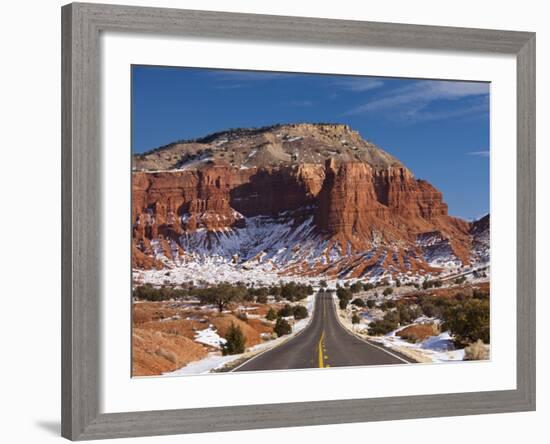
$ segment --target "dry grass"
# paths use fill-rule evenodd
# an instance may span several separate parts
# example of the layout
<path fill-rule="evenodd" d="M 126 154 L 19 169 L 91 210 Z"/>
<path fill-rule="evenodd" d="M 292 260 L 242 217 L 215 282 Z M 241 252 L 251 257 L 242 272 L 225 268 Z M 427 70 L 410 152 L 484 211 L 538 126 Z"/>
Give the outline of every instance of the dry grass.
<path fill-rule="evenodd" d="M 161 320 L 172 317 L 177 315 L 183 318 L 194 315 L 195 313 L 192 308 L 186 309 L 181 309 L 171 308 L 168 302 L 141 302 L 133 304 L 133 325 L 140 325 L 148 322 Z"/>
<path fill-rule="evenodd" d="M 211 323 L 215 326 L 220 336 L 224 337 L 232 323 L 241 328 L 242 331 L 246 338 L 246 346 L 249 347 L 262 342 L 261 335 L 263 333 L 271 333 L 273 330 L 271 326 L 265 324 L 259 319 L 252 318 L 245 322 L 230 314 L 225 314 L 211 319 Z"/>
<path fill-rule="evenodd" d="M 485 344 L 480 340 L 476 342 L 471 344 L 464 349 L 465 353 L 464 360 L 489 360 L 489 346 Z"/>
<path fill-rule="evenodd" d="M 132 338 L 132 352 L 133 356 L 132 369 L 133 376 L 144 376 L 159 375 L 165 372 L 173 371 L 193 361 L 204 358 L 207 354 L 207 349 L 201 345 L 187 338 L 181 336 L 159 332 L 138 328 L 134 328 Z"/>

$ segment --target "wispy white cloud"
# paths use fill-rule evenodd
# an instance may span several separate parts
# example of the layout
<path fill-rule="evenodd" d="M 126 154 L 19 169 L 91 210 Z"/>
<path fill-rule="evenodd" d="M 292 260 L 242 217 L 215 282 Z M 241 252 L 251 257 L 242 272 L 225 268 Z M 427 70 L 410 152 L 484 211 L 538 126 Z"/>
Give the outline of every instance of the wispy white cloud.
<path fill-rule="evenodd" d="M 382 87 L 385 83 L 381 80 L 377 79 L 357 77 L 356 78 L 352 78 L 340 79 L 334 81 L 333 84 L 335 87 L 354 92 L 363 92 L 373 90 Z"/>
<path fill-rule="evenodd" d="M 489 87 L 487 83 L 474 82 L 430 81 L 422 80 L 402 87 L 384 91 L 382 95 L 370 101 L 358 106 L 345 113 L 351 115 L 375 112 L 391 112 L 394 117 L 415 120 L 434 120 L 446 118 L 458 117 L 473 112 L 479 112 L 483 109 L 488 109 L 487 100 L 482 100 L 461 109 L 439 112 L 425 110 L 434 102 L 451 101 L 467 98 L 479 98 L 488 97 Z"/>
<path fill-rule="evenodd" d="M 430 110 L 428 104 L 424 103 L 406 107 L 398 108 L 394 110 L 388 110 L 387 113 L 391 113 L 389 117 L 395 120 L 403 121 L 410 123 L 433 121 L 451 119 L 474 117 L 478 117 L 484 115 L 488 109 L 488 101 L 484 98 L 475 98 L 457 107 L 450 109 L 442 109 Z"/>
<path fill-rule="evenodd" d="M 489 157 L 490 155 L 490 151 L 488 150 L 481 150 L 479 151 L 474 151 L 466 153 L 467 155 L 483 157 Z"/>

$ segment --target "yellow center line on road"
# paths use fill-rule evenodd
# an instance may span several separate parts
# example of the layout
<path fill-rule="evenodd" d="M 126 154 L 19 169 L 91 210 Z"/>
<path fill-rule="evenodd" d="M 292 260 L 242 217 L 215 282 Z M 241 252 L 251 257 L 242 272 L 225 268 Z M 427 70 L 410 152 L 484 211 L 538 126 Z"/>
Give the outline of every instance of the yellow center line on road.
<path fill-rule="evenodd" d="M 325 368 L 324 359 L 324 355 L 323 351 L 324 345 L 324 338 L 325 332 L 323 331 L 318 344 L 318 360 L 319 368 Z"/>
<path fill-rule="evenodd" d="M 319 368 L 326 368 L 330 366 L 325 363 L 325 361 L 328 358 L 326 354 L 325 343 L 324 344 L 325 333 L 324 329 L 323 329 L 318 345 L 318 364 Z M 323 309 L 323 324 L 324 326 L 327 316 L 327 312 L 326 301 L 323 297 L 322 301 Z"/>

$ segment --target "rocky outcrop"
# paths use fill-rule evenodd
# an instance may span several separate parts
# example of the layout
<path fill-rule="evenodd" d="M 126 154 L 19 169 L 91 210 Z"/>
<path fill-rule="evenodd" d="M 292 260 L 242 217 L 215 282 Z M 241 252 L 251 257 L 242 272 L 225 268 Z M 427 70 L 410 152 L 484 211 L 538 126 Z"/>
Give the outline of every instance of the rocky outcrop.
<path fill-rule="evenodd" d="M 325 180 L 319 196 L 317 210 L 315 216 L 316 225 L 328 236 L 339 241 L 342 249 L 346 250 L 348 241 L 354 250 L 367 248 L 371 245 L 374 230 L 381 229 L 380 224 L 389 217 L 389 208 L 379 202 L 375 189 L 373 178 L 373 170 L 367 163 L 344 163 L 339 165 L 333 160 L 329 160 L 326 165 Z"/>
<path fill-rule="evenodd" d="M 358 132 L 343 124 L 322 124 L 301 123 L 297 124 L 282 124 L 259 128 L 234 129 L 215 133 L 199 139 L 179 141 L 136 156 L 133 160 L 134 171 L 163 171 L 192 168 L 212 162 L 218 163 L 222 162 L 237 168 L 245 167 L 250 168 L 258 167 L 309 164 L 318 164 L 322 166 L 326 160 L 333 158 L 341 162 L 364 162 L 377 168 L 386 168 L 392 166 L 402 166 L 398 160 L 372 143 L 363 139 Z"/>
<path fill-rule="evenodd" d="M 174 238 L 185 232 L 193 232 L 200 228 L 208 230 L 219 230 L 233 226 L 241 216 L 230 205 L 230 191 L 248 181 L 250 172 L 243 173 L 225 165 L 209 165 L 198 170 L 155 173 L 134 173 L 132 187 L 132 218 L 134 222 L 134 239 L 155 239 L 159 234 Z"/>
<path fill-rule="evenodd" d="M 338 164 L 333 159 L 326 164 L 326 179 L 320 194 L 316 216 L 317 226 L 330 236 L 337 239 L 341 244 L 350 243 L 354 251 L 371 247 L 374 241 L 389 243 L 402 241 L 412 242 L 418 233 L 438 231 L 451 223 L 447 215 L 447 205 L 443 202 L 441 193 L 425 181 L 415 179 L 410 171 L 401 167 L 391 167 L 383 169 L 375 169 L 364 163 L 348 163 Z M 468 226 L 464 226 L 458 229 L 467 233 Z"/>
<path fill-rule="evenodd" d="M 132 188 L 132 218 L 134 222 L 134 238 L 139 239 L 147 238 L 152 239 L 161 234 L 171 233 L 175 236 L 185 232 L 193 232 L 201 228 L 211 231 L 234 227 L 244 216 L 273 215 L 314 205 L 324 179 L 324 168 L 317 165 L 303 165 L 290 167 L 251 169 L 241 170 L 224 165 L 209 164 L 195 170 L 156 173 L 134 172 Z"/>

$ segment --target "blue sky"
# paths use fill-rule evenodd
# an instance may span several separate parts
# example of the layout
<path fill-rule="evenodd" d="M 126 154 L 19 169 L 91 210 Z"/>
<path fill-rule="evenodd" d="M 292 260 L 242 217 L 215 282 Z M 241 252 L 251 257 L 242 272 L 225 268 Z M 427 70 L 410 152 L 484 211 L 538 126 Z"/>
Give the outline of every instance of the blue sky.
<path fill-rule="evenodd" d="M 331 122 L 348 124 L 363 136 L 402 161 L 419 178 L 425 179 L 442 191 L 451 215 L 474 219 L 489 212 L 489 83 L 369 77 L 217 70 L 207 69 L 135 66 L 132 70 L 132 149 L 137 154 L 177 140 L 198 137 L 229 128 L 263 126 L 278 123 L 309 122 Z"/>

